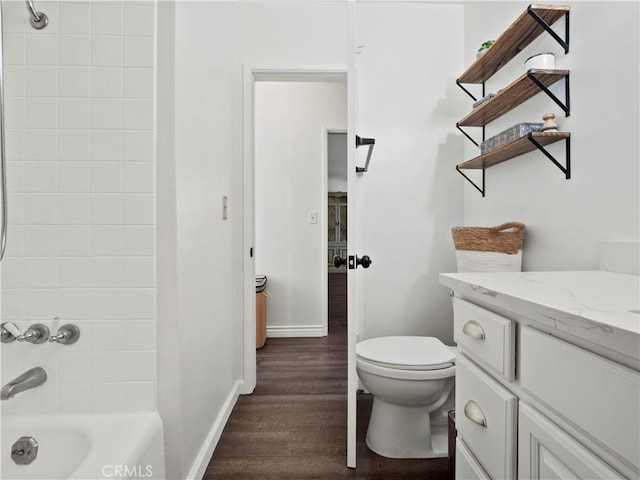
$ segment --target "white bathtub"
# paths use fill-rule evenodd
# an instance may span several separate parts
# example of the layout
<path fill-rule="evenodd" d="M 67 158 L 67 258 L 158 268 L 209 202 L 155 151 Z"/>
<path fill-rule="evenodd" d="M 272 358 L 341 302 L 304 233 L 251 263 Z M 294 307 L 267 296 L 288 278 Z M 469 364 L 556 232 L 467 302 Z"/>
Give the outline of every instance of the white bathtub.
<path fill-rule="evenodd" d="M 69 479 L 87 480 L 102 479 L 164 479 L 164 454 L 162 422 L 157 412 L 105 415 L 7 415 L 2 419 L 1 456 L 1 480 L 33 479 L 46 480 Z M 14 442 L 24 436 L 34 437 L 39 445 L 38 455 L 35 461 L 29 465 L 16 465 L 11 458 L 11 448 Z"/>

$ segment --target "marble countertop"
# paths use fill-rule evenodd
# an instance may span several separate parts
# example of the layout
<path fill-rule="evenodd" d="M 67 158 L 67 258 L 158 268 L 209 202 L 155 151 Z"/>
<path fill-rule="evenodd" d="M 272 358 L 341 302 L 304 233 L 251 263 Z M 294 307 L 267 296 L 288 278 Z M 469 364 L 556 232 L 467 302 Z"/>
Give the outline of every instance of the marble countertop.
<path fill-rule="evenodd" d="M 480 273 L 440 273 L 440 283 L 456 292 L 457 296 L 516 314 L 567 334 L 624 355 L 638 361 L 640 356 L 640 277 L 635 275 L 614 273 L 603 271 L 580 271 L 570 272 L 561 271 L 557 272 L 502 272 Z"/>

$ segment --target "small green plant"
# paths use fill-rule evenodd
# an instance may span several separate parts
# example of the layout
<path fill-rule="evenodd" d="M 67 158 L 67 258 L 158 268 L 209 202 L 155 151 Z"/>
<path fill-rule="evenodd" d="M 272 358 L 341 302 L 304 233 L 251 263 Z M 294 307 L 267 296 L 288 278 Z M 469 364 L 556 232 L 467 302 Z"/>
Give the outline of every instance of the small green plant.
<path fill-rule="evenodd" d="M 478 52 L 488 49 L 495 43 L 495 40 L 488 40 L 481 44 L 480 48 L 479 48 Z"/>

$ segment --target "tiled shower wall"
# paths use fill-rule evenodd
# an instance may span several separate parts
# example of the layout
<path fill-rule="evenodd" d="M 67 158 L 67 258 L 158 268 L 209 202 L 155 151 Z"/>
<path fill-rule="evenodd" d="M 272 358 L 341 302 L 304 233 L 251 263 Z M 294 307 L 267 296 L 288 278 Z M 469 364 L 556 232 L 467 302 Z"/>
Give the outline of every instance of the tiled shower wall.
<path fill-rule="evenodd" d="M 36 321 L 55 327 L 69 322 L 79 325 L 82 336 L 76 345 L 2 343 L 2 383 L 34 366 L 44 366 L 50 375 L 46 384 L 3 403 L 4 411 L 105 412 L 151 410 L 156 408 L 155 219 L 154 170 L 155 118 L 155 6 L 153 2 L 124 1 L 36 2 L 38 9 L 46 13 L 51 23 L 41 32 L 30 27 L 24 2 L 3 2 L 4 16 L 5 111 L 9 204 L 9 237 L 5 260 L 1 263 L 2 279 L 1 305 L 2 321 L 13 321 L 23 330 Z"/>

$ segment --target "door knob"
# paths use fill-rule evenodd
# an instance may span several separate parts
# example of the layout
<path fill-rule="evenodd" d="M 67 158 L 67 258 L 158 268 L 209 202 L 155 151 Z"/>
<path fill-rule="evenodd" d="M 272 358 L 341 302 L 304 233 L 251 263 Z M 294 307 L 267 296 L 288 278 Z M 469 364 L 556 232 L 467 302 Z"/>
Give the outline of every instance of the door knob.
<path fill-rule="evenodd" d="M 333 258 L 333 264 L 335 268 L 339 268 L 343 265 L 345 265 L 347 264 L 347 260 L 338 255 L 335 255 Z"/>
<path fill-rule="evenodd" d="M 356 266 L 357 266 L 361 265 L 364 269 L 369 268 L 369 267 L 372 263 L 372 261 L 368 255 L 364 255 L 363 257 L 357 257 L 356 255 Z"/>

